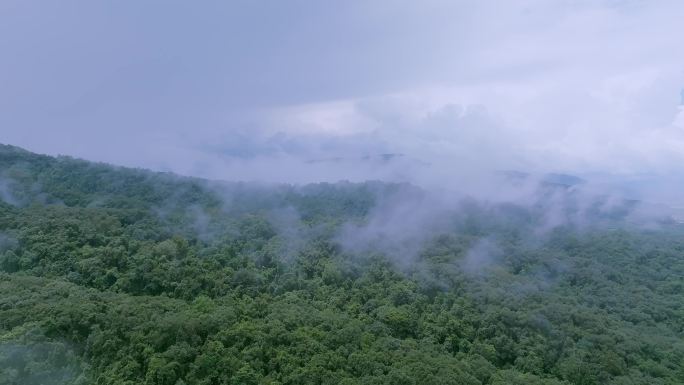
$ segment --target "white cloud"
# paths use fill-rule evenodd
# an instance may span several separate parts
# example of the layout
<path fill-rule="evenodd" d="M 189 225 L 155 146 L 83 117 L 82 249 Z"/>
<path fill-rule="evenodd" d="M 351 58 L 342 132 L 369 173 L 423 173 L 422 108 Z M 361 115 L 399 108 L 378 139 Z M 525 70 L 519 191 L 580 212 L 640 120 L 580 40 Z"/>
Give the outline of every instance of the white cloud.
<path fill-rule="evenodd" d="M 224 179 L 258 179 L 299 182 L 320 180 L 393 178 L 423 181 L 477 180 L 477 175 L 499 168 L 580 173 L 673 174 L 684 160 L 684 143 L 680 93 L 684 85 L 683 2 L 676 0 L 440 1 L 419 2 L 346 2 L 342 5 L 293 4 L 283 7 L 265 3 L 209 5 L 191 8 L 167 3 L 165 20 L 145 19 L 156 11 L 154 5 L 123 6 L 112 14 L 93 6 L 81 8 L 76 21 L 70 13 L 49 18 L 36 9 L 19 3 L 9 11 L 1 44 L 12 59 L 0 65 L 4 87 L 0 92 L 0 117 L 0 140 L 49 153 L 66 153 L 91 159 Z M 25 50 L 41 56 L 44 47 L 58 55 L 51 61 L 39 60 L 23 63 Z M 24 31 L 20 15 L 40 18 L 44 30 Z M 129 25 L 136 35 L 115 33 L 114 24 Z M 388 163 L 376 156 L 389 153 L 405 154 Z M 180 36 L 176 27 L 181 19 L 190 26 Z M 98 37 L 107 43 L 107 51 L 96 45 Z M 96 53 L 79 62 L 85 51 Z"/>
<path fill-rule="evenodd" d="M 524 1 L 501 3 L 484 2 L 468 9 L 481 23 L 468 23 L 467 36 L 434 36 L 441 41 L 469 40 L 471 44 L 444 57 L 445 62 L 454 64 L 457 81 L 451 81 L 448 69 L 423 86 L 382 95 L 292 107 L 295 115 L 279 114 L 268 124 L 277 124 L 288 135 L 314 134 L 334 137 L 363 134 L 359 140 L 381 142 L 383 150 L 405 153 L 430 163 L 468 163 L 470 167 L 483 168 L 528 167 L 544 171 L 563 170 L 570 172 L 664 172 L 684 160 L 684 143 L 680 127 L 680 91 L 684 83 L 684 50 L 680 49 L 684 26 L 679 20 L 684 13 L 684 4 L 679 2 L 554 2 Z"/>

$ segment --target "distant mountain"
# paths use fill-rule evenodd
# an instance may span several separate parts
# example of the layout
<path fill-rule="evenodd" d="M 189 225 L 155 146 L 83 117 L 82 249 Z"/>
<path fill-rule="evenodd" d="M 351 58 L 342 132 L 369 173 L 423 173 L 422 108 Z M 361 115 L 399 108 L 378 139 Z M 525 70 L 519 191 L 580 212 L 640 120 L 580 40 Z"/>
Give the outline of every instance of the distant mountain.
<path fill-rule="evenodd" d="M 560 173 L 548 173 L 539 175 L 535 175 L 530 173 L 516 170 L 502 170 L 495 173 L 512 182 L 518 182 L 532 179 L 536 179 L 541 183 L 551 185 L 555 185 L 569 187 L 586 183 L 585 179 L 573 175 Z"/>
<path fill-rule="evenodd" d="M 583 179 L 577 176 L 566 174 L 551 173 L 545 174 L 542 178 L 542 182 L 548 183 L 564 185 L 569 186 L 573 186 L 585 183 L 587 182 Z"/>
<path fill-rule="evenodd" d="M 391 164 L 395 164 L 399 162 L 403 162 L 419 166 L 428 166 L 431 164 L 418 159 L 408 157 L 407 155 L 399 153 L 385 153 L 383 154 L 377 154 L 354 157 L 339 157 L 341 156 L 326 158 L 320 158 L 307 160 L 306 163 L 310 164 L 325 163 L 357 163 L 380 164 L 390 165 Z"/>
<path fill-rule="evenodd" d="M 509 191 L 521 186 L 522 199 L 508 202 L 430 191 L 405 183 L 345 182 L 302 185 L 219 182 L 31 153 L 13 146 L 0 146 L 0 384 L 176 384 L 447 384 L 451 385 L 680 384 L 682 376 L 682 292 L 684 227 L 675 223 L 653 226 L 648 222 L 630 223 L 637 209 L 628 201 L 586 193 L 581 179 L 569 175 L 531 176 L 522 172 L 504 172 L 497 188 Z M 408 158 L 383 154 L 354 160 L 363 164 L 400 164 Z"/>

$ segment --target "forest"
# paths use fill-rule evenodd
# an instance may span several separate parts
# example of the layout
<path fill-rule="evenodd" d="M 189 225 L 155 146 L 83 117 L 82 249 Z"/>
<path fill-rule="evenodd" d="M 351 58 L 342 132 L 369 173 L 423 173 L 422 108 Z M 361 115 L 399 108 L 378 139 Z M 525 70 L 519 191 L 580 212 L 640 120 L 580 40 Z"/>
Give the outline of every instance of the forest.
<path fill-rule="evenodd" d="M 0 145 L 0 384 L 233 385 L 281 384 L 511 385 L 671 385 L 684 383 L 684 226 L 667 218 L 644 222 L 633 215 L 639 202 L 579 201 L 571 186 L 554 182 L 541 183 L 532 202 L 494 202 L 470 196 L 439 198 L 413 184 L 372 181 L 300 185 L 222 182 L 36 154 L 8 145 Z"/>

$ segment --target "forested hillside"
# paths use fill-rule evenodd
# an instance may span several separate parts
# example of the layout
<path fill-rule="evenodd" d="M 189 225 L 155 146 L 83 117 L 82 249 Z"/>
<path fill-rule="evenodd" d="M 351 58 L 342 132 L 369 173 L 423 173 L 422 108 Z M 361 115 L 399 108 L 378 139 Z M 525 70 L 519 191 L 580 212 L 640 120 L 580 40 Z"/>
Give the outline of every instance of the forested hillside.
<path fill-rule="evenodd" d="M 430 194 L 412 185 L 375 182 L 323 184 L 300 186 L 218 182 L 34 154 L 12 146 L 0 146 L 0 384 L 233 384 L 480 384 L 503 385 L 684 384 L 684 229 L 674 222 L 637 223 L 629 213 L 632 203 L 604 210 L 599 203 L 582 208 L 582 220 L 548 220 L 559 200 L 543 197 L 574 194 L 562 186 L 542 186 L 541 200 L 527 204 L 486 202 L 466 196 L 444 207 L 433 207 Z M 579 218 L 577 204 L 562 205 L 562 218 Z"/>

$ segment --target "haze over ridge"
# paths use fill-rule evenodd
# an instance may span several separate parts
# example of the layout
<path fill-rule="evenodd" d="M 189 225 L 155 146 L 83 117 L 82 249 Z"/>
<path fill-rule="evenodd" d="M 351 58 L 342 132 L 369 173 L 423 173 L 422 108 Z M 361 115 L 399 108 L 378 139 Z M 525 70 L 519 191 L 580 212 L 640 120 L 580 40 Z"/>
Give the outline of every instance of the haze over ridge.
<path fill-rule="evenodd" d="M 72 1 L 49 5 L 19 0 L 2 3 L 0 45 L 5 55 L 0 64 L 0 142 L 15 144 L 36 151 L 217 179 L 298 182 L 377 179 L 406 180 L 424 185 L 477 184 L 482 175 L 499 170 L 518 170 L 535 173 L 564 172 L 637 191 L 636 197 L 681 204 L 677 191 L 683 178 L 677 166 L 684 160 L 684 115 L 681 104 L 684 81 L 684 52 L 679 48 L 684 7 L 680 1 L 557 1 L 523 0 L 507 2 L 435 1 L 421 2 L 348 2 L 331 7 L 296 1 L 278 5 L 267 1 L 193 4 L 171 1 L 100 3 Z M 403 154 L 390 162 L 375 161 L 380 154 Z M 340 159 L 336 162 L 315 162 L 322 159 Z"/>

